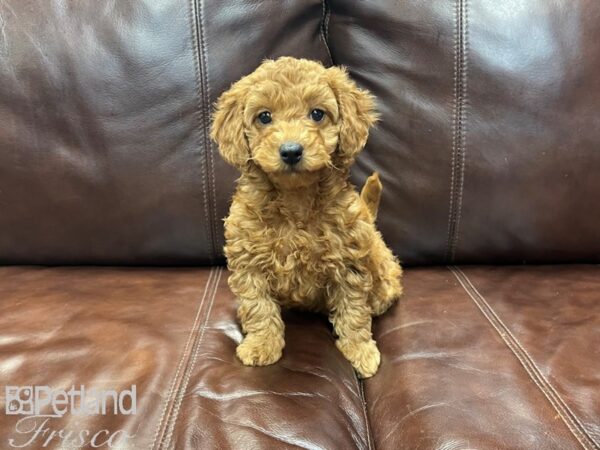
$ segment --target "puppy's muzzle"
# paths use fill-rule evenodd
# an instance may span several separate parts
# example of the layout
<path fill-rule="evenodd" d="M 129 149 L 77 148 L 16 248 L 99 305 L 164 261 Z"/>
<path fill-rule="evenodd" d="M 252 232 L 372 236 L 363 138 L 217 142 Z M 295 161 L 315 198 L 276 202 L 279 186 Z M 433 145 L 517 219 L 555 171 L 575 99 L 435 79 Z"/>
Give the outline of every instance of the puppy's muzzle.
<path fill-rule="evenodd" d="M 298 163 L 302 158 L 303 151 L 303 147 L 299 143 L 293 142 L 286 142 L 281 145 L 279 150 L 282 161 L 286 164 L 292 166 Z"/>

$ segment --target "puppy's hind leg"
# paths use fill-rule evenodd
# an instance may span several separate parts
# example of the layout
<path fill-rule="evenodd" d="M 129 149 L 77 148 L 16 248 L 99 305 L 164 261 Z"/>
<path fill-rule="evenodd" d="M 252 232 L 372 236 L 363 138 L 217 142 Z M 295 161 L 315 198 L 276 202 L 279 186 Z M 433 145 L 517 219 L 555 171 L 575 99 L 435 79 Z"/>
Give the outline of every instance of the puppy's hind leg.
<path fill-rule="evenodd" d="M 402 294 L 403 290 L 401 282 L 402 273 L 402 269 L 398 261 L 383 241 L 381 237 L 378 238 L 372 249 L 371 257 L 373 274 L 373 288 L 369 294 L 368 302 L 374 316 L 382 315 Z"/>

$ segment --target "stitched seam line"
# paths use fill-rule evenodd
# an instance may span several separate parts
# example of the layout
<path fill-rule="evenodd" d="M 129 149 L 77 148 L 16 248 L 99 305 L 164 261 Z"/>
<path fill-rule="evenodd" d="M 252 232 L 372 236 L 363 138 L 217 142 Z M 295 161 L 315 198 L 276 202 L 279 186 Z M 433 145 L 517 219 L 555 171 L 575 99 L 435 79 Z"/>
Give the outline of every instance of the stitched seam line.
<path fill-rule="evenodd" d="M 190 0 L 189 5 L 189 12 L 194 54 L 194 63 L 196 82 L 196 109 L 195 114 L 201 133 L 197 133 L 197 145 L 201 152 L 201 174 L 203 195 L 205 224 L 206 229 L 207 239 L 211 244 L 209 255 L 210 263 L 214 262 L 215 249 L 214 228 L 210 213 L 211 206 L 210 191 L 210 167 L 210 159 L 211 147 L 206 145 L 207 138 L 205 110 L 204 104 L 205 102 L 204 68 L 200 50 L 200 34 L 202 31 L 198 19 L 197 8 L 197 0 Z"/>
<path fill-rule="evenodd" d="M 493 309 L 460 268 L 453 266 L 448 268 L 454 275 L 470 297 L 515 356 L 538 388 L 544 395 L 583 448 L 587 450 L 600 449 L 597 443 L 593 440 L 577 417 L 570 409 L 554 388 L 544 376 L 532 358 L 512 332 L 503 322 Z"/>
<path fill-rule="evenodd" d="M 202 48 L 202 71 L 204 83 L 203 95 L 204 93 L 204 112 L 203 116 L 204 122 L 203 132 L 205 148 L 210 161 L 209 167 L 212 181 L 212 196 L 210 204 L 213 215 L 213 219 L 211 223 L 213 252 L 213 262 L 219 254 L 218 248 L 223 248 L 217 246 L 217 240 L 222 234 L 217 232 L 217 225 L 218 221 L 217 217 L 216 196 L 215 166 L 214 159 L 214 146 L 209 136 L 209 132 L 211 112 L 211 95 L 209 78 L 208 73 L 208 51 L 205 37 L 204 4 L 204 0 L 199 0 L 199 35 Z"/>
<path fill-rule="evenodd" d="M 181 370 L 184 365 L 184 361 L 188 360 L 189 356 L 190 345 L 193 340 L 194 333 L 198 328 L 198 323 L 200 318 L 200 314 L 206 293 L 209 288 L 213 277 L 214 269 L 210 269 L 209 276 L 205 285 L 202 299 L 199 306 L 186 343 L 181 357 L 164 403 L 159 421 L 151 444 L 149 448 L 150 450 L 154 449 L 160 435 L 164 435 L 164 430 L 163 423 L 167 414 L 167 410 L 172 410 L 172 405 L 171 400 L 181 380 L 179 377 Z"/>
<path fill-rule="evenodd" d="M 331 12 L 326 0 L 322 0 L 322 14 L 320 30 L 321 37 L 324 43 L 331 65 L 335 65 L 330 48 L 329 43 L 329 23 Z"/>
<path fill-rule="evenodd" d="M 463 0 L 463 27 L 462 56 L 461 60 L 462 68 L 461 72 L 462 78 L 461 87 L 463 91 L 462 96 L 462 106 L 460 112 L 460 143 L 459 148 L 461 148 L 460 157 L 459 189 L 454 234 L 454 239 L 452 247 L 452 258 L 454 262 L 456 251 L 460 237 L 460 224 L 462 216 L 463 193 L 466 162 L 466 146 L 467 120 L 468 98 L 468 47 L 469 39 L 468 28 L 469 18 L 468 14 L 469 10 L 469 0 Z"/>
<path fill-rule="evenodd" d="M 445 260 L 450 261 L 450 250 L 453 232 L 454 208 L 454 197 L 456 173 L 456 146 L 455 148 L 457 128 L 456 130 L 458 103 L 458 98 L 459 92 L 457 88 L 457 84 L 459 63 L 459 5 L 459 1 L 455 0 L 455 18 L 454 41 L 454 58 L 453 81 L 453 95 L 454 99 L 452 123 L 451 156 L 450 192 L 449 199 L 447 240 L 445 254 Z"/>
<path fill-rule="evenodd" d="M 169 418 L 167 432 L 160 447 L 162 449 L 169 448 L 179 415 L 181 405 L 189 383 L 190 378 L 196 363 L 199 349 L 202 343 L 203 338 L 218 288 L 222 272 L 222 268 L 218 268 L 216 277 L 211 289 L 210 300 L 204 320 L 201 329 L 193 346 L 192 357 L 184 372 L 183 381 L 179 388 L 177 396 L 175 400 L 173 412 Z"/>
<path fill-rule="evenodd" d="M 367 439 L 367 445 L 369 450 L 374 449 L 374 442 L 372 438 L 366 404 L 366 399 L 364 391 L 364 381 L 357 379 L 359 386 L 360 398 L 366 427 Z"/>
<path fill-rule="evenodd" d="M 466 137 L 466 128 L 468 61 L 468 0 L 456 0 L 455 7 L 456 23 L 454 36 L 455 40 L 454 77 L 454 84 L 453 88 L 454 98 L 452 133 L 451 175 L 447 240 L 445 256 L 446 260 L 452 262 L 454 261 L 459 238 L 460 221 L 462 213 L 462 203 L 465 167 Z"/>
<path fill-rule="evenodd" d="M 599 448 L 596 443 L 587 432 L 585 428 L 578 418 L 570 409 L 549 381 L 546 380 L 541 371 L 537 366 L 532 358 L 524 347 L 507 326 L 503 322 L 493 309 L 475 287 L 467 276 L 458 268 L 455 269 L 463 276 L 465 281 L 469 286 L 473 292 L 482 302 L 502 329 L 505 331 L 507 339 L 509 339 L 521 353 L 521 355 L 530 367 L 532 372 L 531 376 L 535 375 L 540 381 L 539 388 L 549 390 L 557 403 L 558 407 L 562 408 L 568 419 L 574 422 L 572 426 L 579 427 L 578 431 L 591 442 L 594 448 Z M 555 406 L 558 412 L 565 421 L 567 420 Z M 579 441 L 586 448 L 583 442 Z M 577 432 L 570 430 L 575 434 Z"/>

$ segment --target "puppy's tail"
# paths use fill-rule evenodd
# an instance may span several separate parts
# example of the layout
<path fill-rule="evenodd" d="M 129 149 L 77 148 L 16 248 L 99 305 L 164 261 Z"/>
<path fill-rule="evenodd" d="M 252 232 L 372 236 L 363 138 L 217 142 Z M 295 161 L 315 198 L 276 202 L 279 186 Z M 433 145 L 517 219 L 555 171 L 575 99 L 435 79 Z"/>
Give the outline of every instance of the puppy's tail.
<path fill-rule="evenodd" d="M 382 189 L 382 185 L 380 181 L 378 173 L 374 172 L 370 177 L 368 177 L 361 191 L 360 195 L 362 200 L 373 218 L 374 222 L 377 216 L 378 208 L 380 201 Z"/>

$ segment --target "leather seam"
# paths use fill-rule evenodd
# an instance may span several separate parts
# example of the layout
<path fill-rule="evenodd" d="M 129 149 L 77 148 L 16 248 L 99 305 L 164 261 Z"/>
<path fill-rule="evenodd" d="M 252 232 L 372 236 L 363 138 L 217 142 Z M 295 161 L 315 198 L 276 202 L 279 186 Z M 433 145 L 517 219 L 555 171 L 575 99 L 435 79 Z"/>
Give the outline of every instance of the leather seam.
<path fill-rule="evenodd" d="M 202 72 L 205 88 L 203 89 L 204 111 L 204 122 L 203 133 L 206 151 L 210 161 L 209 169 L 212 182 L 211 191 L 212 189 L 212 198 L 210 203 L 213 214 L 213 220 L 211 221 L 213 253 L 213 262 L 218 256 L 217 238 L 221 235 L 217 233 L 217 225 L 218 221 L 217 217 L 216 196 L 215 166 L 214 157 L 214 150 L 211 139 L 209 137 L 210 118 L 211 112 L 211 98 L 210 79 L 208 75 L 208 49 L 205 37 L 205 32 L 206 26 L 204 18 L 204 6 L 205 4 L 203 0 L 199 0 L 199 34 L 202 50 Z"/>
<path fill-rule="evenodd" d="M 468 61 L 469 39 L 469 0 L 463 0 L 463 7 L 464 11 L 463 16 L 463 50 L 461 62 L 463 66 L 462 73 L 463 80 L 461 84 L 463 89 L 462 102 L 460 121 L 460 146 L 461 150 L 460 157 L 459 192 L 457 206 L 456 204 L 457 212 L 454 236 L 454 240 L 452 248 L 452 258 L 454 262 L 456 251 L 460 238 L 460 225 L 462 217 L 462 210 L 465 174 L 466 162 L 466 143 L 467 123 L 468 101 Z"/>
<path fill-rule="evenodd" d="M 331 65 L 335 65 L 329 44 L 329 24 L 331 13 L 330 8 L 326 0 L 322 0 L 322 14 L 320 30 L 321 37 L 324 43 Z"/>
<path fill-rule="evenodd" d="M 364 381 L 357 378 L 358 383 L 359 387 L 360 398 L 365 422 L 367 438 L 367 446 L 369 450 L 375 450 L 374 443 L 372 438 L 367 409 L 366 404 L 366 399 L 364 389 Z"/>
<path fill-rule="evenodd" d="M 175 374 L 170 384 L 169 390 L 162 409 L 160 417 L 154 436 L 153 440 L 149 448 L 150 450 L 154 450 L 160 434 L 164 434 L 163 428 L 163 424 L 173 396 L 176 391 L 180 380 L 179 375 L 184 365 L 184 363 L 189 357 L 189 353 L 195 332 L 198 328 L 197 325 L 200 319 L 201 315 L 200 313 L 207 293 L 210 287 L 214 272 L 214 268 L 211 268 L 209 275 L 204 287 L 204 291 L 193 323 L 181 357 L 177 366 Z"/>
<path fill-rule="evenodd" d="M 455 53 L 454 62 L 453 93 L 454 101 L 452 123 L 452 146 L 450 187 L 447 240 L 445 255 L 445 259 L 450 262 L 454 262 L 459 239 L 460 222 L 462 215 L 462 206 L 466 156 L 466 127 L 467 105 L 468 55 L 468 0 L 455 0 L 455 20 L 454 47 Z"/>
<path fill-rule="evenodd" d="M 211 207 L 210 190 L 210 162 L 209 158 L 210 148 L 206 146 L 207 129 L 204 111 L 205 111 L 205 94 L 203 58 L 200 51 L 201 29 L 198 19 L 198 0 L 189 0 L 189 6 L 190 24 L 191 28 L 194 57 L 194 64 L 196 83 L 196 109 L 195 114 L 202 136 L 198 133 L 196 142 L 201 152 L 201 174 L 203 195 L 205 224 L 207 236 L 207 239 L 211 246 L 209 258 L 210 262 L 213 263 L 216 248 L 213 223 L 210 212 Z"/>
<path fill-rule="evenodd" d="M 201 346 L 206 328 L 212 309 L 218 288 L 223 268 L 219 267 L 216 272 L 215 281 L 211 287 L 210 302 L 208 305 L 206 315 L 197 335 L 197 338 L 192 347 L 191 358 L 184 372 L 182 382 L 179 388 L 175 402 L 173 412 L 169 418 L 167 431 L 160 448 L 165 449 L 169 448 L 175 429 L 176 424 L 179 417 L 180 409 L 194 368 L 196 364 L 199 350 Z"/>
<path fill-rule="evenodd" d="M 547 399 L 582 447 L 587 450 L 600 449 L 598 445 L 587 432 L 583 425 L 552 385 L 544 376 L 532 358 L 524 347 L 505 324 L 463 271 L 458 267 L 452 265 L 449 269 L 475 304 L 518 360 L 530 378 Z"/>

